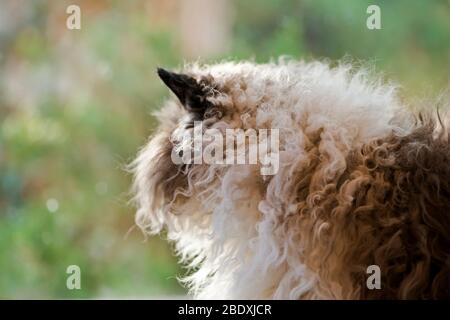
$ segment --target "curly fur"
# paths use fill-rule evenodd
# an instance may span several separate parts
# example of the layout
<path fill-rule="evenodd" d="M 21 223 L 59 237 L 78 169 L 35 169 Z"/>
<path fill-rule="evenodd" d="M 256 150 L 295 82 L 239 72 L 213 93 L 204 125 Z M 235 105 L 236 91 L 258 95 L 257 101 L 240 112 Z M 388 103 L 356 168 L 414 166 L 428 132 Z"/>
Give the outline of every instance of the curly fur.
<path fill-rule="evenodd" d="M 202 118 L 204 126 L 212 128 L 278 128 L 280 132 L 280 168 L 276 175 L 265 177 L 260 175 L 258 165 L 174 165 L 170 157 L 171 149 L 187 142 L 183 132 L 191 130 L 192 113 L 174 99 L 169 100 L 157 115 L 161 126 L 132 164 L 135 177 L 134 189 L 137 208 L 136 222 L 144 231 L 155 234 L 166 228 L 168 240 L 173 241 L 182 262 L 194 271 L 183 279 L 196 298 L 253 299 L 386 299 L 450 298 L 450 148 L 447 131 L 430 117 L 416 119 L 398 99 L 395 86 L 344 63 L 334 67 L 322 62 L 307 63 L 281 60 L 277 63 L 263 64 L 229 62 L 210 66 L 187 65 L 184 73 L 210 85 L 213 94 L 208 98 L 209 106 Z M 369 290 L 366 286 L 366 267 L 373 264 L 380 266 L 382 274 L 382 290 Z"/>

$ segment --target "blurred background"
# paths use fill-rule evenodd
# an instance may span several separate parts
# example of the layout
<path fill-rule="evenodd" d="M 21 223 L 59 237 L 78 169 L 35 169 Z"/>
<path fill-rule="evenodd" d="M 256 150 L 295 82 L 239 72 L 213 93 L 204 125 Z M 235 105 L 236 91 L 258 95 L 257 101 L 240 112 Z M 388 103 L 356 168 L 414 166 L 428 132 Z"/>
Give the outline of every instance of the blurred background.
<path fill-rule="evenodd" d="M 339 2 L 334 0 L 235 0 L 180 0 L 122 1 L 0 0 L 0 298 L 158 298 L 182 296 L 186 293 L 175 279 L 187 271 L 178 266 L 169 245 L 160 237 L 145 238 L 134 225 L 134 210 L 128 203 L 131 178 L 123 169 L 155 128 L 156 120 L 149 114 L 161 105 L 168 92 L 155 75 L 155 67 L 177 68 L 185 61 L 198 60 L 212 62 L 224 59 L 250 59 L 264 63 L 282 54 L 301 59 L 328 58 L 334 60 L 349 56 L 359 61 L 369 61 L 377 71 L 402 84 L 402 95 L 409 99 L 438 93 L 450 85 L 450 1 L 444 0 L 352 0 Z M 375 3 L 381 7 L 381 30 L 367 30 L 367 6 Z M 76 3 L 81 9 L 81 30 L 68 30 L 66 7 Z M 68 290 L 66 268 L 73 263 L 81 268 L 81 290 Z"/>

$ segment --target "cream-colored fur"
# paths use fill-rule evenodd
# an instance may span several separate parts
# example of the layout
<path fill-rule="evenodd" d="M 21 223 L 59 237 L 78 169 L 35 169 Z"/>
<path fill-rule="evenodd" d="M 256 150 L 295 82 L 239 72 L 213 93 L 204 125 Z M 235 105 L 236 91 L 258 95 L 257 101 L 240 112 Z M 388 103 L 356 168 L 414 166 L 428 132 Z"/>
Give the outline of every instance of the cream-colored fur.
<path fill-rule="evenodd" d="M 333 67 L 323 62 L 301 62 L 281 60 L 277 63 L 259 64 L 248 62 L 227 62 L 214 65 L 188 65 L 181 71 L 199 80 L 204 79 L 214 84 L 215 93 L 208 98 L 213 105 L 220 107 L 221 116 L 204 121 L 206 126 L 217 128 L 278 128 L 280 132 L 280 168 L 276 175 L 269 177 L 260 176 L 258 165 L 189 165 L 177 167 L 170 164 L 167 155 L 171 147 L 182 144 L 184 127 L 179 125 L 189 116 L 177 100 L 171 98 L 157 114 L 161 125 L 149 142 L 140 152 L 133 164 L 137 210 L 136 222 L 146 233 L 155 234 L 166 228 L 168 240 L 173 242 L 182 262 L 192 268 L 191 273 L 182 279 L 196 298 L 247 299 L 356 298 L 361 289 L 356 288 L 344 266 L 335 274 L 325 275 L 317 264 L 307 262 L 321 259 L 312 257 L 315 253 L 309 249 L 311 239 L 302 234 L 301 206 L 314 207 L 315 201 L 320 201 L 321 193 L 310 196 L 307 192 L 315 186 L 326 186 L 338 180 L 346 169 L 349 153 L 376 138 L 382 138 L 394 133 L 401 136 L 409 133 L 414 125 L 397 97 L 395 86 L 369 74 L 362 68 L 354 70 L 351 65 L 343 63 Z M 314 232 L 317 237 L 325 236 L 330 224 L 325 221 Z M 310 187 L 300 188 L 302 172 L 308 172 Z M 311 210 L 309 219 L 320 217 L 320 212 Z M 348 197 L 352 197 L 352 186 L 348 186 Z"/>

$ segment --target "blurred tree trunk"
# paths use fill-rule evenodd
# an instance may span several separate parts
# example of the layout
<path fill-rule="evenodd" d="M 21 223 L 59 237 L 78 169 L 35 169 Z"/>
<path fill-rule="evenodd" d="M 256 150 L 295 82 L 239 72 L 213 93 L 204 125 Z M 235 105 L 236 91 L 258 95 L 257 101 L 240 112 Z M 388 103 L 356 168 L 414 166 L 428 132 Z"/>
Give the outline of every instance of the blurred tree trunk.
<path fill-rule="evenodd" d="M 228 0 L 179 0 L 180 9 L 179 18 L 179 24 L 181 40 L 181 47 L 183 55 L 188 58 L 211 57 L 226 52 L 230 43 L 232 22 L 231 15 L 232 3 Z"/>

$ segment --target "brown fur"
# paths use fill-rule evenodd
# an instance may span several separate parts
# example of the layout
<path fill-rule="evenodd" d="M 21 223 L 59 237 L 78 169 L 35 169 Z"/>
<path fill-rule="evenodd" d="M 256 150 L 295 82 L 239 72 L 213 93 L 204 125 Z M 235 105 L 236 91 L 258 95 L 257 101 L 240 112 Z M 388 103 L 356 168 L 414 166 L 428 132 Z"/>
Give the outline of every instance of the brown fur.
<path fill-rule="evenodd" d="M 386 138 L 376 140 L 350 152 L 346 160 L 348 168 L 339 176 L 327 181 L 315 175 L 320 162 L 315 160 L 310 164 L 308 172 L 298 172 L 297 192 L 300 202 L 298 215 L 291 216 L 288 224 L 297 223 L 300 230 L 298 243 L 304 243 L 303 257 L 310 268 L 318 273 L 324 283 L 328 283 L 332 291 L 341 298 L 386 299 L 435 299 L 450 298 L 450 147 L 446 133 L 434 138 L 435 124 L 428 120 L 406 136 L 393 134 Z M 366 284 L 366 267 L 373 264 L 378 265 L 382 271 L 382 290 L 368 290 Z M 316 147 L 312 147 L 310 152 L 318 160 L 320 155 Z M 338 288 L 355 288 L 345 292 Z"/>

